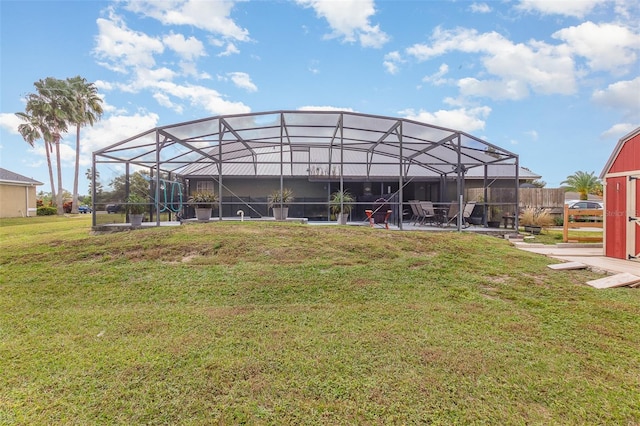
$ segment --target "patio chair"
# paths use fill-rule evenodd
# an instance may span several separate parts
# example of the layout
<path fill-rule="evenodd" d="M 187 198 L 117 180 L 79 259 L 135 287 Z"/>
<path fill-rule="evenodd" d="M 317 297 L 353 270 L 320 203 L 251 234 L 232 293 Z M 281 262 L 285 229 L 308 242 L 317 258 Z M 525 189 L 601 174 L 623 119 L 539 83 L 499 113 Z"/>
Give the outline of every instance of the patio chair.
<path fill-rule="evenodd" d="M 471 224 L 469 219 L 474 208 L 476 203 L 475 201 L 465 203 L 462 213 L 462 226 L 466 228 L 470 226 Z M 450 205 L 449 211 L 447 215 L 446 227 L 452 223 L 457 223 L 458 216 L 460 215 L 459 207 L 458 203 L 454 203 Z"/>
<path fill-rule="evenodd" d="M 424 223 L 428 222 L 432 225 L 436 219 L 436 216 L 434 208 L 433 202 L 429 201 L 422 201 L 418 204 L 421 211 L 421 224 L 426 224 Z"/>
<path fill-rule="evenodd" d="M 412 215 L 409 221 L 409 223 L 414 224 L 415 226 L 420 219 L 420 212 L 418 208 L 419 201 L 417 200 L 409 200 L 409 204 L 411 208 Z"/>
<path fill-rule="evenodd" d="M 364 210 L 367 216 L 371 227 L 375 227 L 375 225 L 383 226 L 385 229 L 389 229 L 388 221 L 393 210 L 390 209 L 386 199 L 382 198 L 379 198 L 374 202 L 372 210 Z"/>

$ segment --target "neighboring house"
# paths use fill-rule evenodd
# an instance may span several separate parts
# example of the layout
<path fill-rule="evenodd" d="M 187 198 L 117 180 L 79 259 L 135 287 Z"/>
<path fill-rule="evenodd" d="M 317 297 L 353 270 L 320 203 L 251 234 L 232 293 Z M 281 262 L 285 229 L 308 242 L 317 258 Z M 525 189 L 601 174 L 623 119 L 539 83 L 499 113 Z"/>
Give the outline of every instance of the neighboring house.
<path fill-rule="evenodd" d="M 11 217 L 19 217 L 36 216 L 37 207 L 36 204 L 36 187 L 43 184 L 43 183 L 0 167 L 0 217 L 4 218 Z"/>
<path fill-rule="evenodd" d="M 616 258 L 640 262 L 640 126 L 620 139 L 600 176 L 604 183 L 604 197 L 606 213 L 604 217 L 604 250 L 606 256 Z"/>

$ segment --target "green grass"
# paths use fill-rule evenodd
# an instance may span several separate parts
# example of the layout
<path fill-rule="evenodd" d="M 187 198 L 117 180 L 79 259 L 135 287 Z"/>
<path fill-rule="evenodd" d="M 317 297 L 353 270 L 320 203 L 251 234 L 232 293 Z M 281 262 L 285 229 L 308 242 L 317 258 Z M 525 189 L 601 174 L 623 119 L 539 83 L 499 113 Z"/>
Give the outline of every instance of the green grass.
<path fill-rule="evenodd" d="M 526 242 L 548 244 L 554 244 L 563 243 L 563 230 L 555 228 L 556 229 L 543 229 L 541 233 L 525 240 Z M 597 231 L 569 230 L 569 239 L 570 241 L 576 237 L 602 238 L 603 234 L 601 230 Z M 526 232 L 525 235 L 529 235 Z"/>
<path fill-rule="evenodd" d="M 583 282 L 601 276 L 589 271 L 554 271 L 546 267 L 550 259 L 515 249 L 502 239 L 465 233 L 398 232 L 367 228 L 248 222 L 197 224 L 91 236 L 89 217 L 4 219 L 0 224 L 0 424 L 595 424 L 630 425 L 640 423 L 640 330 L 638 323 L 640 292 L 632 289 L 594 290 Z"/>

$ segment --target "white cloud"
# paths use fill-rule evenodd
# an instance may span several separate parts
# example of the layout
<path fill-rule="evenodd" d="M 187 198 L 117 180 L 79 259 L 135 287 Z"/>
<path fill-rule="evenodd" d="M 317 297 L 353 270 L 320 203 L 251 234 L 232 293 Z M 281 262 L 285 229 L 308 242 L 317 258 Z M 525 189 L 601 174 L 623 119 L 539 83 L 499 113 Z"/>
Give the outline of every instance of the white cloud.
<path fill-rule="evenodd" d="M 338 1 L 330 0 L 295 0 L 298 4 L 304 7 L 309 7 L 314 9 L 317 16 L 326 19 L 332 30 L 332 34 L 328 35 L 328 38 L 334 38 L 341 37 L 344 41 L 353 43 L 357 41 L 364 47 L 371 47 L 378 48 L 383 46 L 389 39 L 388 35 L 380 29 L 379 25 L 372 25 L 369 18 L 376 13 L 373 0 L 342 0 Z"/>
<path fill-rule="evenodd" d="M 96 39 L 96 45 L 94 52 L 100 64 L 116 72 L 125 73 L 130 67 L 139 67 L 150 68 L 155 66 L 154 54 L 158 54 L 164 52 L 164 46 L 161 41 L 146 34 L 129 29 L 121 18 L 111 12 L 110 19 L 99 18 L 97 22 L 99 33 Z"/>
<path fill-rule="evenodd" d="M 531 138 L 531 139 L 535 141 L 538 140 L 539 136 L 538 132 L 535 130 L 529 130 L 531 131 L 526 131 L 525 134 Z"/>
<path fill-rule="evenodd" d="M 533 40 L 525 44 L 521 43 L 515 44 L 496 32 L 480 33 L 472 29 L 459 28 L 452 30 L 443 30 L 437 27 L 432 34 L 432 44 L 416 44 L 406 49 L 407 53 L 421 62 L 447 53 L 456 51 L 481 54 L 486 71 L 497 78 L 483 81 L 474 78 L 461 80 L 460 85 L 469 95 L 493 97 L 499 99 L 521 99 L 529 89 L 542 94 L 573 94 L 577 89 L 576 85 L 573 61 L 566 46 L 554 46 Z M 501 85 L 507 86 L 496 93 L 493 91 Z"/>
<path fill-rule="evenodd" d="M 433 113 L 421 110 L 418 113 L 411 109 L 398 112 L 408 119 L 423 122 L 428 124 L 461 130 L 468 132 L 472 132 L 484 129 L 487 118 L 491 112 L 491 108 L 487 106 L 482 107 L 462 108 L 451 110 L 440 110 Z"/>
<path fill-rule="evenodd" d="M 593 10 L 603 0 L 555 0 L 520 0 L 520 3 L 515 8 L 528 12 L 537 12 L 541 14 L 555 14 L 582 18 Z"/>
<path fill-rule="evenodd" d="M 182 58 L 186 60 L 191 61 L 201 56 L 207 56 L 202 42 L 192 36 L 187 39 L 181 34 L 176 34 L 172 32 L 170 34 L 163 37 L 163 43 L 174 51 Z"/>
<path fill-rule="evenodd" d="M 637 124 L 627 123 L 619 123 L 614 125 L 601 134 L 600 137 L 607 140 L 617 140 L 626 135 L 632 131 L 637 128 Z"/>
<path fill-rule="evenodd" d="M 592 100 L 598 104 L 621 110 L 629 117 L 640 122 L 640 76 L 632 80 L 620 81 L 611 84 L 605 89 L 595 91 L 592 96 Z"/>
<path fill-rule="evenodd" d="M 491 8 L 488 4 L 484 3 L 472 3 L 470 7 L 469 8 L 472 12 L 477 13 L 487 13 L 491 12 Z"/>
<path fill-rule="evenodd" d="M 12 113 L 0 113 L 0 127 L 6 130 L 12 134 L 19 135 L 18 128 L 19 125 L 25 122 Z"/>
<path fill-rule="evenodd" d="M 621 74 L 628 70 L 628 68 L 636 63 L 638 57 L 636 52 L 640 50 L 640 34 L 634 33 L 627 28 L 614 24 L 596 24 L 589 21 L 576 26 L 565 28 L 554 33 L 552 37 L 566 42 L 571 52 L 586 58 L 591 69 L 596 70 L 603 70 Z"/>
<path fill-rule="evenodd" d="M 392 74 L 396 74 L 399 72 L 399 68 L 398 64 L 405 62 L 402 58 L 400 52 L 396 51 L 388 52 L 384 57 L 383 65 L 388 73 Z"/>
<path fill-rule="evenodd" d="M 446 83 L 446 81 L 443 77 L 450 71 L 448 65 L 443 63 L 440 66 L 437 72 L 431 75 L 423 77 L 422 81 L 426 82 L 430 82 L 437 86 L 441 85 Z"/>
<path fill-rule="evenodd" d="M 463 78 L 458 81 L 458 85 L 461 95 L 467 97 L 489 97 L 493 99 L 503 99 L 518 100 L 526 98 L 529 94 L 528 88 L 525 82 L 513 79 L 506 80 L 480 80 L 473 78 Z"/>
<path fill-rule="evenodd" d="M 199 0 L 168 0 L 164 1 L 150 0 L 131 0 L 126 5 L 126 9 L 155 19 L 166 25 L 188 25 L 240 41 L 249 41 L 249 31 L 240 27 L 229 17 L 236 1 L 228 0 L 205 1 Z"/>
<path fill-rule="evenodd" d="M 221 57 L 225 56 L 229 56 L 233 54 L 237 54 L 241 52 L 240 51 L 233 43 L 228 43 L 224 51 L 217 55 Z"/>
<path fill-rule="evenodd" d="M 247 73 L 241 72 L 232 72 L 227 74 L 231 80 L 236 86 L 246 90 L 249 92 L 256 92 L 258 89 L 256 85 L 251 81 L 251 77 Z"/>

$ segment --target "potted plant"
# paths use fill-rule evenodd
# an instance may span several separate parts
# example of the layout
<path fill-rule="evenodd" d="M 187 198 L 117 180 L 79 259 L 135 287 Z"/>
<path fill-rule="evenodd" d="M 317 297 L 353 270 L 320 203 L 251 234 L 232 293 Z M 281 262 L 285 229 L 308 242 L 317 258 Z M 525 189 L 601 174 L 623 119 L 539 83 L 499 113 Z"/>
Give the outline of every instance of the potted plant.
<path fill-rule="evenodd" d="M 189 205 L 195 208 L 196 217 L 198 221 L 209 221 L 211 217 L 212 211 L 215 203 L 219 200 L 217 194 L 207 191 L 203 191 L 201 192 L 195 192 L 189 197 L 188 202 Z"/>
<path fill-rule="evenodd" d="M 288 213 L 288 204 L 294 200 L 293 191 L 287 188 L 283 188 L 282 190 L 276 190 L 271 193 L 268 198 L 268 207 L 273 209 L 274 215 L 275 220 L 286 220 Z"/>
<path fill-rule="evenodd" d="M 136 194 L 130 194 L 126 201 L 126 212 L 129 216 L 129 220 L 132 227 L 138 227 L 142 225 L 144 214 L 147 208 L 146 203 L 147 203 L 147 199 Z"/>
<path fill-rule="evenodd" d="M 523 210 L 519 220 L 521 225 L 523 225 L 525 232 L 529 232 L 535 235 L 540 234 L 542 229 L 554 224 L 554 220 L 548 209 L 537 209 L 532 207 L 528 207 Z"/>
<path fill-rule="evenodd" d="M 337 223 L 341 225 L 346 225 L 347 223 L 348 217 L 352 210 L 355 199 L 352 194 L 345 190 L 346 191 L 337 191 L 331 194 L 330 203 L 330 207 L 331 213 L 335 215 L 337 220 Z"/>
<path fill-rule="evenodd" d="M 487 226 L 491 228 L 499 228 L 502 214 L 502 210 L 500 206 L 496 206 L 494 205 L 489 208 L 490 215 L 489 219 L 487 223 Z"/>

